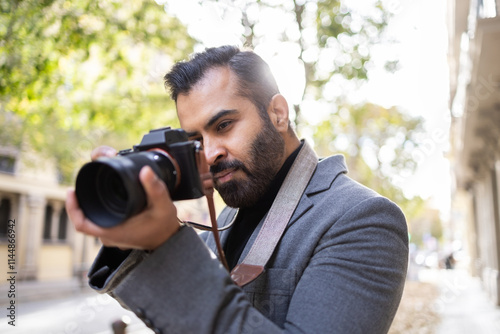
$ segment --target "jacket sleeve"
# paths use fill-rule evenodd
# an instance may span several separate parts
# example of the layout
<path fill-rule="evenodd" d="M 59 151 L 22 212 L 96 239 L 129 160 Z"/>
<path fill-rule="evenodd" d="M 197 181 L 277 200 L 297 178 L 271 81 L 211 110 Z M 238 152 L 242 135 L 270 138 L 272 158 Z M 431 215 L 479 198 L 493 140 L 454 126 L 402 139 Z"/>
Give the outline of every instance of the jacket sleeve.
<path fill-rule="evenodd" d="M 139 251 L 132 251 L 120 265 L 104 279 L 93 280 L 95 273 L 99 271 L 96 267 L 90 277 L 91 286 L 102 293 L 109 293 L 123 306 L 135 313 L 144 323 L 158 332 L 168 333 L 242 333 L 257 326 L 262 329 L 262 333 L 281 333 L 280 329 L 251 306 L 243 291 L 233 283 L 229 275 L 212 252 L 207 247 L 194 230 L 188 227 L 182 227 L 174 236 L 152 253 L 138 256 Z M 100 262 L 99 257 L 107 256 L 102 251 L 95 263 Z"/>
<path fill-rule="evenodd" d="M 244 292 L 232 282 L 230 276 L 192 228 L 184 227 L 170 239 L 151 254 L 136 251 L 123 255 L 127 258 L 104 279 L 100 279 L 100 286 L 93 287 L 101 292 L 108 292 L 122 304 L 135 313 L 150 327 L 165 333 L 387 333 L 399 303 L 405 280 L 408 250 L 405 218 L 395 205 L 383 198 L 371 198 L 348 210 L 316 241 L 314 249 L 293 293 L 283 329 L 279 327 L 267 318 L 252 305 Z"/>

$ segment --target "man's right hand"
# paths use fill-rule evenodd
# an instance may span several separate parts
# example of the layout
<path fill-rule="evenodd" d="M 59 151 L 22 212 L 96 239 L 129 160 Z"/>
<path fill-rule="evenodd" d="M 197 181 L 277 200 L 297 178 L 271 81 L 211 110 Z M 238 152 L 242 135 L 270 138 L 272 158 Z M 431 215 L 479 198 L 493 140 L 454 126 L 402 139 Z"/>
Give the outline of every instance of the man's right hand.
<path fill-rule="evenodd" d="M 177 210 L 163 181 L 159 179 L 152 169 L 147 165 L 140 170 L 139 178 L 146 192 L 148 204 L 145 210 L 120 224 L 110 228 L 104 228 L 97 225 L 86 217 L 80 208 L 73 189 L 68 190 L 66 202 L 66 208 L 68 215 L 76 230 L 82 233 L 93 236 L 98 237 L 105 246 L 114 247 L 118 247 L 122 249 L 133 249 L 154 250 L 176 233 L 180 226 L 177 219 Z M 101 146 L 93 150 L 91 156 L 93 161 L 99 157 L 104 156 L 110 157 L 115 156 L 117 151 L 110 147 L 106 146 Z"/>

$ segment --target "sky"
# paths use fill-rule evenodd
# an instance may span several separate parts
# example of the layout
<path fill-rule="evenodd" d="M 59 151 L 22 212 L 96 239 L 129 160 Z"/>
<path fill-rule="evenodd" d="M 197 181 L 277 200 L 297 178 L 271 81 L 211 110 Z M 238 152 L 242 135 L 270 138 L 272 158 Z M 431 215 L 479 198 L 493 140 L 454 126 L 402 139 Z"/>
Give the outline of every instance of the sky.
<path fill-rule="evenodd" d="M 425 132 L 420 140 L 423 147 L 412 155 L 418 164 L 418 170 L 414 175 L 400 180 L 402 188 L 409 194 L 420 195 L 425 198 L 431 198 L 433 204 L 442 210 L 446 214 L 450 205 L 450 190 L 451 184 L 450 166 L 446 156 L 449 151 L 449 128 L 451 119 L 449 108 L 449 92 L 447 54 L 446 1 L 420 0 L 405 0 L 396 2 L 400 4 L 390 28 L 394 34 L 402 42 L 398 49 L 401 61 L 401 70 L 393 76 L 382 73 L 374 78 L 372 86 L 367 87 L 367 97 L 381 104 L 397 105 L 407 110 L 410 114 L 423 117 L 425 121 Z"/>
<path fill-rule="evenodd" d="M 450 166 L 447 159 L 450 118 L 448 103 L 448 80 L 446 16 L 446 1 L 424 0 L 384 0 L 385 4 L 395 14 L 389 24 L 388 32 L 397 43 L 390 45 L 381 45 L 371 51 L 375 61 L 382 59 L 388 55 L 399 58 L 400 69 L 393 74 L 377 69 L 371 72 L 369 83 L 361 90 L 351 93 L 361 95 L 369 101 L 387 107 L 396 106 L 414 116 L 422 116 L 425 120 L 425 131 L 419 139 L 422 147 L 413 151 L 412 155 L 418 166 L 416 172 L 411 175 L 400 175 L 393 180 L 409 197 L 417 195 L 430 200 L 431 205 L 440 210 L 445 219 L 449 211 L 450 201 Z M 189 33 L 203 42 L 200 48 L 228 44 L 240 44 L 239 38 L 242 32 L 239 22 L 238 10 L 232 4 L 237 5 L 238 1 L 228 1 L 229 5 L 205 2 L 201 5 L 195 0 L 156 0 L 165 5 L 169 13 L 173 13 L 188 26 Z M 297 60 L 298 52 L 292 45 L 286 45 L 278 51 L 269 37 L 269 42 L 264 42 L 254 50 L 269 63 L 276 77 L 281 90 L 290 103 L 297 103 L 296 97 L 302 95 L 303 85 L 303 71 Z M 272 36 L 274 32 L 273 28 L 286 24 L 287 16 L 277 16 L 272 18 L 273 25 L 265 26 L 266 35 Z M 372 0 L 357 1 L 357 6 L 363 6 L 363 2 Z M 318 117 L 323 112 L 318 108 Z"/>

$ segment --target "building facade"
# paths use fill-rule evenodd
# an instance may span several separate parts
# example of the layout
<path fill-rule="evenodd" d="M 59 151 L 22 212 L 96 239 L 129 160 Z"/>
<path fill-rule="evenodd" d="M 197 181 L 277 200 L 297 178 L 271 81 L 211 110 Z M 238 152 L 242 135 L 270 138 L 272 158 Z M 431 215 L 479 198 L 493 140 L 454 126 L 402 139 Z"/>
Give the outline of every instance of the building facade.
<path fill-rule="evenodd" d="M 466 221 L 468 233 L 468 248 L 471 259 L 471 271 L 481 278 L 485 290 L 496 305 L 500 304 L 500 131 L 500 0 L 448 0 L 448 11 L 450 92 L 450 108 L 452 116 L 452 127 L 451 132 L 453 172 L 455 176 L 453 195 L 452 219 Z"/>
<path fill-rule="evenodd" d="M 27 156 L 36 157 L 35 153 L 26 153 L 11 147 L 0 147 L 0 258 L 5 259 L 0 262 L 0 272 L 8 277 L 13 271 L 18 281 L 26 280 L 49 281 L 83 278 L 100 246 L 99 240 L 75 232 L 68 220 L 64 205 L 67 187 L 61 186 L 57 179 L 57 168 L 45 159 L 26 159 Z M 14 233 L 7 233 L 12 225 Z M 6 279 L 2 279 L 0 285 L 7 283 Z"/>

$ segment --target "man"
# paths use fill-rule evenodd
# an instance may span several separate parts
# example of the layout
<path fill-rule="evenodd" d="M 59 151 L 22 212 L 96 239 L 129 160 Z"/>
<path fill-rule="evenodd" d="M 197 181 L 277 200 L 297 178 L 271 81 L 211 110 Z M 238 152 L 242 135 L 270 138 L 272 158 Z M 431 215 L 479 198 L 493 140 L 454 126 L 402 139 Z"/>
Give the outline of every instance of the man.
<path fill-rule="evenodd" d="M 400 301 L 407 269 L 408 244 L 405 217 L 395 204 L 348 178 L 343 156 L 334 156 L 318 161 L 308 144 L 299 140 L 290 126 L 288 106 L 264 61 L 251 51 L 243 52 L 234 47 L 225 46 L 206 50 L 186 62 L 177 63 L 165 78 L 176 105 L 181 126 L 192 139 L 201 141 L 217 189 L 228 206 L 219 217 L 219 225 L 235 224 L 220 235 L 233 275 L 229 275 L 207 246 L 214 250 L 213 235 L 198 236 L 191 228 L 178 225 L 175 208 L 164 185 L 147 166 L 141 170 L 140 178 L 148 197 L 148 207 L 144 212 L 113 228 L 101 228 L 85 218 L 72 191 L 68 192 L 67 211 L 77 230 L 100 238 L 104 245 L 90 272 L 90 286 L 103 293 L 109 293 L 158 332 L 177 333 L 383 333 L 388 331 Z M 101 147 L 93 156 L 113 155 L 114 151 Z M 239 268 L 261 269 L 247 281 L 248 273 Z"/>

